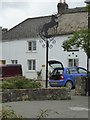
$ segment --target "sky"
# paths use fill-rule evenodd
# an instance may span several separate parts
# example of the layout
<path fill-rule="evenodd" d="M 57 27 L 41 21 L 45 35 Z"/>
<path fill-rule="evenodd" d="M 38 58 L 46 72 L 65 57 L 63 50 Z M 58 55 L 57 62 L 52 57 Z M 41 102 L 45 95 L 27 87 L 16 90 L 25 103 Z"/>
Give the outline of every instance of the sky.
<path fill-rule="evenodd" d="M 38 17 L 51 15 L 57 13 L 57 4 L 61 1 L 59 0 L 0 0 L 0 25 L 2 28 L 6 28 L 10 29 L 12 28 L 21 22 L 28 18 Z M 69 6 L 69 8 L 73 8 L 78 7 L 85 6 L 87 5 L 83 2 L 86 0 L 66 0 L 66 2 Z M 62 1 L 63 3 L 63 0 Z"/>

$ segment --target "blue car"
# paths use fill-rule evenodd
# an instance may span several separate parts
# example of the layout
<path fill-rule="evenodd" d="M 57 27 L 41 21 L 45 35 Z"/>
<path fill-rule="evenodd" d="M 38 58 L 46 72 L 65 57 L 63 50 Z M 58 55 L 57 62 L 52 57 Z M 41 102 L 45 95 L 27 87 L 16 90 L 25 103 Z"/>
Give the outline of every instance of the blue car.
<path fill-rule="evenodd" d="M 50 62 L 49 60 L 49 65 L 52 69 L 53 67 L 53 70 L 50 75 L 49 78 L 49 85 L 52 87 L 56 87 L 65 86 L 69 88 L 70 89 L 75 88 L 75 78 L 78 76 L 87 76 L 87 70 L 85 68 L 81 67 L 66 67 L 64 68 L 62 63 L 58 61 L 52 60 Z"/>

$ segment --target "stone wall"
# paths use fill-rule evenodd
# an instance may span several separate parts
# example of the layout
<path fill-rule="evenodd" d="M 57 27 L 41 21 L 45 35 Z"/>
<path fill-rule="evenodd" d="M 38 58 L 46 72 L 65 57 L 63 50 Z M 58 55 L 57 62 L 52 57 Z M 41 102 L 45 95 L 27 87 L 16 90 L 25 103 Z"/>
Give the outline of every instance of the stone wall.
<path fill-rule="evenodd" d="M 71 98 L 70 90 L 69 92 L 68 89 L 63 87 L 64 88 L 49 88 L 35 89 L 13 89 L 3 90 L 2 93 L 2 102 L 7 102 L 18 101 L 33 100 L 70 100 Z"/>
<path fill-rule="evenodd" d="M 87 78 L 85 77 L 78 77 L 76 78 L 75 89 L 75 95 L 78 95 L 83 96 L 84 94 L 84 97 L 87 93 Z"/>

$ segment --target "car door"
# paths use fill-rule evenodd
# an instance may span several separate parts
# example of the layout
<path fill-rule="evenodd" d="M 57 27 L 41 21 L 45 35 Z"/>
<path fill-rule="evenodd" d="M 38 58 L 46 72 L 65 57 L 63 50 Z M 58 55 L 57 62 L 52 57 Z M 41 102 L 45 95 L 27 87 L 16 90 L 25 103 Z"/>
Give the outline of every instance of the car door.
<path fill-rule="evenodd" d="M 77 67 L 77 69 L 79 76 L 87 76 L 87 70 L 85 68 L 81 67 Z"/>
<path fill-rule="evenodd" d="M 74 85 L 76 77 L 79 76 L 78 72 L 76 67 L 70 67 L 72 68 L 68 68 L 68 81 L 70 79 L 73 83 Z"/>

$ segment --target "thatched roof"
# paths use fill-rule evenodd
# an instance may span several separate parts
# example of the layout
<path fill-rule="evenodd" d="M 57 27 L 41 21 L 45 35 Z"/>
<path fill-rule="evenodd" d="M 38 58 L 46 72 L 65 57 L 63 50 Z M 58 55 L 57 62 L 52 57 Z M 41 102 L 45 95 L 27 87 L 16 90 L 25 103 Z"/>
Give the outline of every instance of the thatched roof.
<path fill-rule="evenodd" d="M 29 18 L 22 22 L 6 32 L 3 33 L 2 36 L 3 41 L 12 40 L 18 39 L 18 40 L 26 38 L 31 38 L 39 36 L 39 29 L 46 23 L 50 21 L 51 17 L 52 16 L 45 16 L 43 17 Z M 79 30 L 87 27 L 88 25 L 88 15 L 86 11 L 81 8 L 78 9 L 77 7 L 76 9 L 70 10 L 66 13 L 65 13 L 58 17 L 59 25 L 57 31 L 57 35 L 68 34 L 75 32 L 73 31 L 77 31 Z"/>

